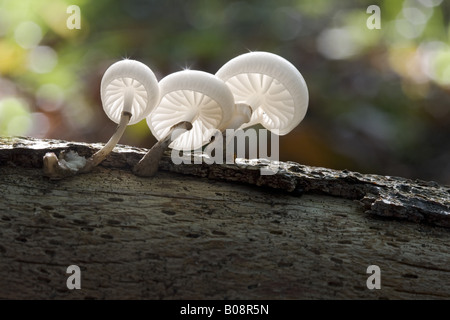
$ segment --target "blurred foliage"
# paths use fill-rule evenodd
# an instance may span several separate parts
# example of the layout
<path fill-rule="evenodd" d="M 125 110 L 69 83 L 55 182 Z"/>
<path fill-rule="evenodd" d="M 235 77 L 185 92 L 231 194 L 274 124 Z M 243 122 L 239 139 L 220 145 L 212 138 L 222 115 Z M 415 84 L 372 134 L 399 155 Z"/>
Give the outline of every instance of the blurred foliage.
<path fill-rule="evenodd" d="M 344 0 L 225 1 L 201 0 L 182 1 L 130 0 L 126 1 L 86 0 L 0 0 L 0 135 L 24 135 L 91 142 L 106 142 L 116 126 L 103 114 L 99 93 L 99 85 L 103 73 L 110 64 L 124 57 L 140 60 L 151 67 L 159 78 L 186 67 L 215 73 L 228 59 L 251 50 L 269 51 L 281 55 L 293 63 L 305 77 L 310 93 L 310 104 L 306 118 L 293 132 L 280 138 L 280 160 L 291 160 L 306 164 L 373 173 L 403 176 L 450 183 L 450 109 L 449 105 L 450 71 L 449 21 L 450 2 L 439 0 L 370 1 Z M 148 148 L 156 141 L 143 121 L 129 128 L 120 142 Z M 366 12 L 367 7 L 374 4 L 381 8 L 381 29 L 368 30 L 365 23 L 371 14 Z M 71 14 L 65 11 L 73 3 L 81 8 L 81 29 L 69 29 L 65 23 Z"/>

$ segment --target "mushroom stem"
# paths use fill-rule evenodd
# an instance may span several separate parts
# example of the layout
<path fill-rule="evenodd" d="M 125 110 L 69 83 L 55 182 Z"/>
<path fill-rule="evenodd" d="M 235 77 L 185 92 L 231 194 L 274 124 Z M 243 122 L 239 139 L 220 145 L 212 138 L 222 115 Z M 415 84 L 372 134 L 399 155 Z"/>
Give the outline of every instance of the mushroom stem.
<path fill-rule="evenodd" d="M 133 102 L 134 95 L 134 91 L 132 88 L 128 87 L 125 92 L 124 96 L 123 109 L 119 123 L 114 134 L 113 135 L 103 148 L 98 151 L 87 160 L 86 165 L 79 171 L 84 173 L 92 170 L 92 168 L 96 166 L 102 162 L 112 151 L 122 136 L 127 126 L 131 119 L 132 115 L 131 110 Z"/>
<path fill-rule="evenodd" d="M 123 111 L 118 125 L 115 132 L 108 142 L 107 142 L 103 148 L 98 151 L 88 159 L 85 166 L 79 171 L 84 173 L 92 170 L 92 168 L 96 166 L 102 162 L 112 151 L 122 136 L 127 126 L 130 121 L 132 114 L 126 111 Z"/>
<path fill-rule="evenodd" d="M 158 169 L 159 163 L 164 153 L 167 149 L 170 144 L 182 134 L 187 131 L 192 129 L 192 123 L 187 121 L 183 121 L 173 126 L 172 126 L 167 135 L 156 143 L 138 163 L 134 166 L 133 171 L 135 175 L 141 176 L 150 177 L 155 175 Z"/>

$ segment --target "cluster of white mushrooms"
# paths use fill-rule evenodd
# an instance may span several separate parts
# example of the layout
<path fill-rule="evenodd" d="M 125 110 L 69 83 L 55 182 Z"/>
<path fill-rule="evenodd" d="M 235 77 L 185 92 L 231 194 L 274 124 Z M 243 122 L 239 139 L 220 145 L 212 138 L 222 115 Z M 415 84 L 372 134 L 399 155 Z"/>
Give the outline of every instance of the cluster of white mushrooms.
<path fill-rule="evenodd" d="M 127 125 L 137 123 L 145 118 L 152 134 L 159 140 L 133 169 L 134 173 L 141 176 L 152 176 L 157 172 L 159 160 L 168 147 L 178 150 L 196 150 L 208 144 L 210 149 L 214 147 L 213 137 L 217 132 L 224 133 L 226 129 L 243 129 L 258 124 L 279 135 L 286 135 L 299 124 L 306 114 L 308 103 L 308 95 L 307 86 L 301 73 L 289 62 L 280 56 L 266 52 L 251 52 L 239 56 L 226 63 L 215 75 L 201 71 L 185 70 L 170 74 L 158 82 L 152 70 L 142 63 L 134 60 L 123 60 L 115 63 L 106 70 L 101 83 L 101 98 L 104 111 L 111 120 L 118 124 L 117 130 L 103 148 L 87 159 L 73 152 L 61 152 L 58 158 L 54 153 L 47 153 L 44 157 L 44 174 L 52 179 L 59 179 L 79 173 L 89 172 L 106 158 L 121 138 Z"/>

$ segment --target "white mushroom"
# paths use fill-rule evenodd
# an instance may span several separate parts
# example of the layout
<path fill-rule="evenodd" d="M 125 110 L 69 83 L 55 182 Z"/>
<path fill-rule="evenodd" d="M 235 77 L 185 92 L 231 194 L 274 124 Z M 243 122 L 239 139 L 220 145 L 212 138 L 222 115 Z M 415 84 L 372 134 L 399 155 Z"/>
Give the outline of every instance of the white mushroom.
<path fill-rule="evenodd" d="M 209 142 L 216 131 L 231 119 L 234 106 L 233 95 L 225 83 L 213 75 L 202 71 L 185 70 L 168 75 L 160 81 L 161 97 L 160 103 L 147 118 L 147 123 L 153 135 L 160 141 L 158 145 L 152 148 L 149 153 L 154 153 L 154 156 L 147 155 L 134 167 L 134 172 L 139 175 L 151 176 L 156 172 L 160 157 L 167 146 L 177 150 L 187 151 L 200 149 L 204 145 Z M 180 127 L 186 130 L 175 130 Z M 152 161 L 152 168 L 148 169 Z M 171 132 L 177 132 L 176 136 Z M 187 121 L 191 126 L 186 125 Z"/>
<path fill-rule="evenodd" d="M 234 102 L 233 96 L 229 88 L 219 79 L 213 75 L 205 72 L 193 70 L 184 70 L 168 75 L 160 81 L 161 95 L 160 103 L 151 114 L 147 118 L 148 125 L 153 135 L 159 140 L 166 135 L 171 127 L 177 123 L 184 121 L 192 122 L 193 129 L 183 134 L 172 143 L 169 147 L 179 150 L 194 150 L 200 148 L 211 139 L 210 133 L 223 125 L 231 119 Z"/>
<path fill-rule="evenodd" d="M 153 109 L 159 101 L 159 86 L 156 78 L 153 72 L 143 63 L 133 60 L 126 59 L 115 63 L 106 70 L 101 82 L 101 98 L 104 111 L 110 119 L 118 124 L 116 131 L 105 146 L 88 159 L 83 167 L 68 171 L 63 176 L 74 174 L 81 172 L 87 172 L 104 160 L 113 149 L 123 134 L 127 125 L 136 123 L 144 119 Z M 58 158 L 50 153 L 44 156 L 44 173 L 51 178 L 56 179 L 60 178 L 60 173 L 69 170 L 66 168 L 74 168 L 70 164 L 76 157 L 67 158 L 64 154 Z M 59 166 L 58 170 L 54 170 L 55 166 Z"/>
<path fill-rule="evenodd" d="M 159 87 L 158 82 L 153 72 L 143 63 L 133 60 L 123 60 L 115 63 L 107 69 L 102 79 L 101 86 L 101 97 L 104 111 L 110 119 L 118 124 L 116 131 L 104 147 L 92 156 L 88 161 L 87 167 L 92 167 L 97 165 L 105 159 L 107 155 L 111 152 L 123 134 L 127 125 L 134 124 L 144 119 L 153 109 L 159 101 Z"/>
<path fill-rule="evenodd" d="M 232 92 L 236 103 L 250 106 L 252 112 L 250 121 L 245 122 L 246 118 L 238 113 L 227 123 L 220 130 L 245 128 L 259 123 L 269 130 L 279 135 L 285 135 L 297 126 L 303 119 L 306 113 L 308 104 L 308 92 L 306 83 L 300 72 L 287 60 L 277 55 L 266 52 L 251 52 L 239 56 L 226 63 L 215 75 L 221 79 L 228 85 Z"/>

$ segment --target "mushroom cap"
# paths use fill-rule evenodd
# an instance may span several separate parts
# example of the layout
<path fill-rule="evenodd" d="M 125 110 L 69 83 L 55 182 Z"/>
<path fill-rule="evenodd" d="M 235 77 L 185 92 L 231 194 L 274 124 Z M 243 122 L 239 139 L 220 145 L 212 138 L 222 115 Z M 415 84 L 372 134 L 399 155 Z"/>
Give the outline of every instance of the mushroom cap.
<path fill-rule="evenodd" d="M 159 140 L 166 136 L 172 126 L 182 121 L 187 121 L 191 122 L 193 126 L 191 130 L 182 134 L 168 146 L 177 150 L 194 150 L 200 148 L 205 144 L 209 142 L 215 131 L 222 125 L 230 120 L 233 112 L 234 104 L 233 96 L 230 90 L 225 83 L 214 75 L 202 71 L 190 70 L 183 70 L 169 75 L 162 79 L 159 84 L 161 91 L 161 99 L 159 104 L 147 118 L 147 123 L 153 135 Z"/>
<path fill-rule="evenodd" d="M 108 117 L 116 123 L 119 123 L 123 111 L 129 111 L 132 115 L 129 124 L 134 124 L 144 119 L 153 109 L 159 101 L 159 87 L 158 82 L 154 74 L 150 68 L 144 64 L 138 61 L 125 59 L 112 64 L 106 71 L 103 76 L 101 83 L 101 97 L 103 108 Z M 132 99 L 130 110 L 124 110 L 124 103 L 128 98 Z"/>
<path fill-rule="evenodd" d="M 248 127 L 260 123 L 266 128 L 280 135 L 285 135 L 297 126 L 303 119 L 306 113 L 309 99 L 307 85 L 301 73 L 287 60 L 275 54 L 264 52 L 251 52 L 235 57 L 226 64 L 215 74 L 228 85 L 232 92 L 236 103 L 245 103 L 252 107 L 253 113 L 250 121 L 241 127 Z"/>

